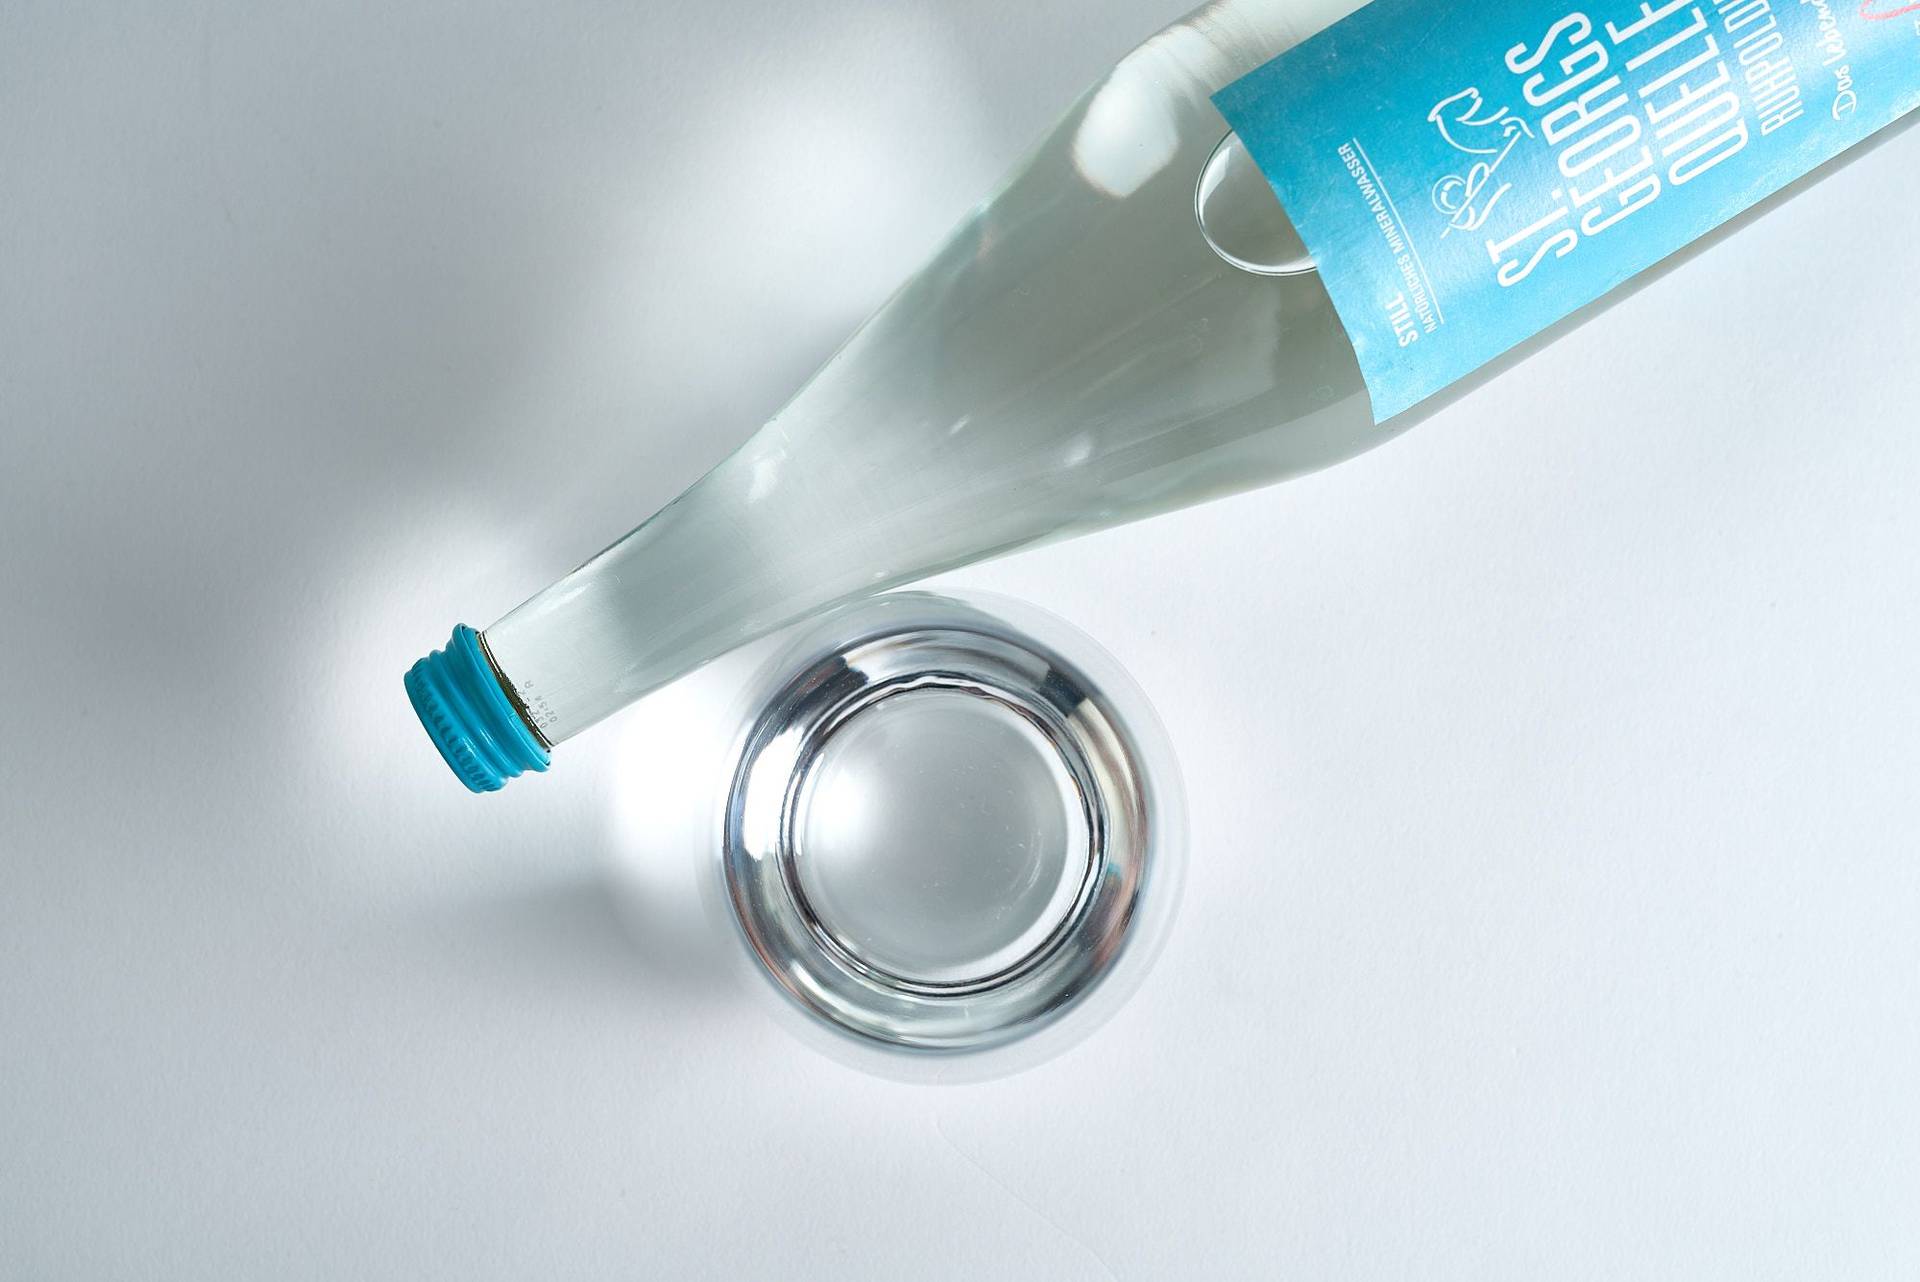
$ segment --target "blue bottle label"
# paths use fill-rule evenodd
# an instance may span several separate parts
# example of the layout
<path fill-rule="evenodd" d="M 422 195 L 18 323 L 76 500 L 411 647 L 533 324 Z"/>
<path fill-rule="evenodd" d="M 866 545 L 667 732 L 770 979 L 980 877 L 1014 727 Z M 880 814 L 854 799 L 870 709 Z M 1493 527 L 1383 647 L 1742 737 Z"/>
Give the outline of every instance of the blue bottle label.
<path fill-rule="evenodd" d="M 1563 0 L 1574 7 L 1520 0 L 1436 4 L 1429 0 L 1378 0 L 1222 90 L 1214 100 L 1268 179 L 1310 252 L 1354 345 L 1378 421 L 1400 413 L 1600 296 L 1920 105 L 1920 0 Z"/>

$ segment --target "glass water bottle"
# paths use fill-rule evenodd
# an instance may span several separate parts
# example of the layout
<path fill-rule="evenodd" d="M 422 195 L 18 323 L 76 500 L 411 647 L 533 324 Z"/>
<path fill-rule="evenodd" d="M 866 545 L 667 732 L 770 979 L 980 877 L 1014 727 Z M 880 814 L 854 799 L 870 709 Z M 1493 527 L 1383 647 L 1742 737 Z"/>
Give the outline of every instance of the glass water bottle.
<path fill-rule="evenodd" d="M 755 436 L 637 529 L 480 632 L 466 628 L 408 673 L 409 694 L 450 765 L 477 792 L 548 763 L 550 749 L 705 661 L 836 603 L 1026 546 L 1135 519 L 1318 469 L 1375 446 L 1411 424 L 1414 414 L 1376 426 L 1343 326 L 1272 191 L 1235 141 L 1209 95 L 1352 7 L 1341 1 L 1219 0 L 1152 37 L 1074 106 L 997 193 L 974 209 L 945 244 Z"/>

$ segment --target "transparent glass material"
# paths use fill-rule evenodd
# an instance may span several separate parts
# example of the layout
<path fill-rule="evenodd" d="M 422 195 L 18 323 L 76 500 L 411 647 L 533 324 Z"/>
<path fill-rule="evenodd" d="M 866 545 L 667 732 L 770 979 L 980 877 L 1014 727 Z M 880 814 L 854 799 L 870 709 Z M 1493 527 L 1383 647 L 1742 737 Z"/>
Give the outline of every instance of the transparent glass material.
<path fill-rule="evenodd" d="M 545 741 L 556 744 L 703 661 L 837 602 L 1041 541 L 1083 532 L 1319 469 L 1380 443 L 1410 420 L 1375 426 L 1353 352 L 1330 302 L 1270 191 L 1235 147 L 1209 95 L 1353 7 L 1347 0 L 1220 0 L 1148 40 L 1077 104 L 1012 177 L 769 423 L 727 460 L 623 540 L 485 630 L 488 651 Z"/>
<path fill-rule="evenodd" d="M 1092 641 L 1051 615 L 999 598 L 898 592 L 830 612 L 764 668 L 752 685 L 721 826 L 724 899 L 763 976 L 817 1024 L 871 1048 L 930 1053 L 988 1051 L 1071 1022 L 1082 1032 L 1137 982 L 1160 942 L 1177 896 L 1185 831 L 1177 769 L 1156 716 L 1142 693 Z"/>

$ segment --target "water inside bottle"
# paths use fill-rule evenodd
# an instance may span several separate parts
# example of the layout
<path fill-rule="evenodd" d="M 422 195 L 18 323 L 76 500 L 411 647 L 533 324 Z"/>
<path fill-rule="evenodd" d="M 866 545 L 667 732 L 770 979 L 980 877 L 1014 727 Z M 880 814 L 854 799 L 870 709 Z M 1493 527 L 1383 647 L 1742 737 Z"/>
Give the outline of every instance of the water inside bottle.
<path fill-rule="evenodd" d="M 550 744 L 559 742 L 699 663 L 829 606 L 991 555 L 1141 517 L 1321 468 L 1374 446 L 1397 429 L 1376 426 L 1345 330 L 1274 196 L 1214 110 L 1209 95 L 1285 46 L 1305 21 L 1289 6 L 1263 1 L 1209 9 L 1149 40 L 1078 104 L 999 193 L 976 208 L 938 252 L 762 430 L 693 487 L 624 540 L 487 629 L 489 650 Z"/>

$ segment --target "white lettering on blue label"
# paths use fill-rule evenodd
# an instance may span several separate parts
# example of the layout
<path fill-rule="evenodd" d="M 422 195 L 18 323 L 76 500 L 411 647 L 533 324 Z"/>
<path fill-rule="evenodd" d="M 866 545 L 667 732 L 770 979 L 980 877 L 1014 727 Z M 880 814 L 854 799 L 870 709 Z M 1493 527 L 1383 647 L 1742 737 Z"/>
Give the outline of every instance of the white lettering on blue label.
<path fill-rule="evenodd" d="M 1266 176 L 1311 253 L 1353 343 L 1379 421 L 1400 413 L 1596 299 L 1920 105 L 1920 0 L 1594 0 L 1563 12 L 1526 0 L 1437 5 L 1428 0 L 1379 0 L 1222 90 L 1214 100 Z"/>

